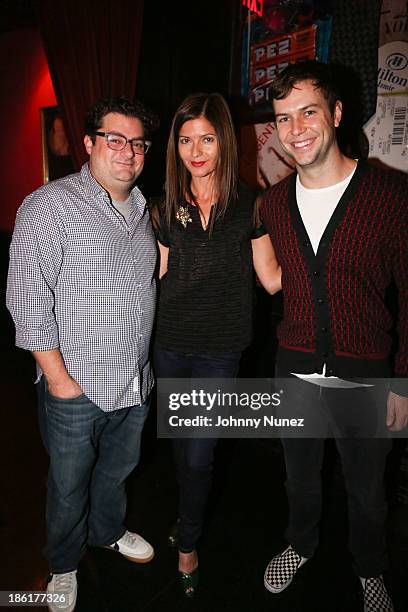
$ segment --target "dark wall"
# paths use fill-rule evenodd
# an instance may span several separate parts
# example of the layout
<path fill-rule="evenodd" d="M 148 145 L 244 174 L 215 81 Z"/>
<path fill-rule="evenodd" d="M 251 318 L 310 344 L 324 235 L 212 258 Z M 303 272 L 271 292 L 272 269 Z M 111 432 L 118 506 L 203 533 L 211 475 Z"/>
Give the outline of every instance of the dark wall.
<path fill-rule="evenodd" d="M 154 145 L 149 153 L 140 183 L 146 195 L 159 195 L 162 191 L 164 179 L 165 150 L 172 117 L 178 105 L 188 94 L 198 91 L 217 91 L 228 97 L 230 90 L 230 75 L 233 41 L 239 33 L 238 19 L 240 11 L 240 3 L 235 0 L 213 0 L 199 2 L 183 0 L 176 2 L 157 3 L 145 2 L 140 61 L 138 76 L 137 93 L 138 97 L 160 114 L 161 128 L 154 141 Z"/>

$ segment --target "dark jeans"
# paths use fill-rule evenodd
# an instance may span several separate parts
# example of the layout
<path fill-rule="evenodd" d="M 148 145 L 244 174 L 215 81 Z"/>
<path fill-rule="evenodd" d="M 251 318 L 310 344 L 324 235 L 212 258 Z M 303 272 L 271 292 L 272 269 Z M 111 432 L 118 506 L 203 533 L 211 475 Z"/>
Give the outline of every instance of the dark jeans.
<path fill-rule="evenodd" d="M 173 449 L 179 487 L 179 549 L 183 552 L 190 552 L 195 549 L 196 543 L 202 531 L 205 507 L 207 502 L 212 481 L 214 454 L 217 439 L 173 439 Z M 154 361 L 156 376 L 162 378 L 234 378 L 238 372 L 241 352 L 236 352 L 212 354 L 186 354 L 168 350 L 156 345 L 154 353 Z"/>
<path fill-rule="evenodd" d="M 40 410 L 40 426 L 50 459 L 47 504 L 47 555 L 51 573 L 63 573 L 75 570 L 87 544 L 98 546 L 108 545 L 120 538 L 125 532 L 124 522 L 126 510 L 125 480 L 138 463 L 142 430 L 148 412 L 149 401 L 143 405 L 126 408 L 107 413 L 102 411 L 84 395 L 68 400 L 55 398 L 45 389 L 46 383 L 43 376 L 40 383 L 39 397 L 43 399 Z"/>
<path fill-rule="evenodd" d="M 361 411 L 356 420 L 360 420 L 371 406 L 373 425 L 368 424 L 368 430 L 373 431 L 380 412 L 375 404 L 379 402 L 384 404 L 383 417 L 385 421 L 387 391 L 384 387 L 374 394 L 372 389 L 359 388 L 355 389 L 323 388 L 293 377 L 285 392 L 287 406 L 296 405 L 298 413 L 305 410 L 305 420 L 312 410 L 326 413 L 328 425 L 332 430 L 342 465 L 348 499 L 349 527 L 349 547 L 354 559 L 358 574 L 364 577 L 375 576 L 381 573 L 387 566 L 385 538 L 385 525 L 387 510 L 384 488 L 384 474 L 387 455 L 391 447 L 391 440 L 386 438 L 362 438 L 351 435 L 357 428 L 350 425 L 354 420 L 350 412 L 353 408 L 352 401 L 357 411 Z M 282 438 L 287 476 L 286 484 L 290 513 L 286 537 L 295 550 L 304 557 L 312 557 L 318 543 L 318 527 L 321 511 L 322 494 L 321 487 L 321 472 L 325 441 L 323 436 L 318 439 Z M 278 376 L 284 375 L 278 371 Z"/>

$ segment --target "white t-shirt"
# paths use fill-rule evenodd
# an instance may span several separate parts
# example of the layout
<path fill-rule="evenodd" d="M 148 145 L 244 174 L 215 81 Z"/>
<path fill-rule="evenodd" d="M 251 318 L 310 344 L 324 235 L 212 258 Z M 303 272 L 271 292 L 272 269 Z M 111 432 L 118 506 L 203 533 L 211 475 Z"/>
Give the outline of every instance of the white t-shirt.
<path fill-rule="evenodd" d="M 301 183 L 298 174 L 296 184 L 296 197 L 299 210 L 315 254 L 317 253 L 319 243 L 324 232 L 336 207 L 355 172 L 355 167 L 352 172 L 344 179 L 340 182 L 325 188 L 311 189 L 304 187 Z"/>

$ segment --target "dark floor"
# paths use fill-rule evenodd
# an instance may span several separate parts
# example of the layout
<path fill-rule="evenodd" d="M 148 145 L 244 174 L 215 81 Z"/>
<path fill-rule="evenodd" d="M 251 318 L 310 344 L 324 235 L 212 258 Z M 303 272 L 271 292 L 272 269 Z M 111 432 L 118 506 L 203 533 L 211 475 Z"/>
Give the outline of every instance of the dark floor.
<path fill-rule="evenodd" d="M 314 559 L 303 568 L 288 591 L 280 595 L 271 595 L 263 588 L 263 574 L 266 563 L 284 546 L 282 537 L 287 517 L 283 464 L 280 443 L 275 440 L 221 440 L 217 452 L 216 475 L 205 532 L 199 547 L 201 579 L 199 591 L 193 601 L 184 600 L 179 592 L 176 575 L 177 553 L 166 546 L 166 535 L 176 516 L 176 489 L 169 440 L 156 440 L 153 411 L 144 431 L 144 445 L 141 463 L 128 481 L 128 529 L 140 531 L 155 547 L 156 557 L 149 565 L 134 564 L 107 550 L 89 549 L 79 568 L 79 590 L 77 612 L 233 612 L 363 612 L 358 579 L 353 572 L 346 541 L 345 496 L 339 467 L 333 445 L 328 443 L 324 475 L 325 501 L 321 526 L 321 543 Z M 47 567 L 41 551 L 45 541 L 44 508 L 46 489 L 47 458 L 42 448 L 36 419 L 33 363 L 29 355 L 12 347 L 12 331 L 4 311 L 0 321 L 2 329 L 1 343 L 3 378 L 3 402 L 1 406 L 0 457 L 1 492 L 0 513 L 1 568 L 0 590 L 37 590 L 43 588 Z M 408 612 L 408 504 L 398 502 L 399 458 L 404 442 L 398 439 L 391 455 L 387 481 L 390 501 L 390 513 L 388 533 L 391 566 L 387 578 L 398 612 Z M 245 363 L 247 375 L 266 375 L 265 361 L 269 358 L 263 345 L 256 352 L 249 355 Z"/>

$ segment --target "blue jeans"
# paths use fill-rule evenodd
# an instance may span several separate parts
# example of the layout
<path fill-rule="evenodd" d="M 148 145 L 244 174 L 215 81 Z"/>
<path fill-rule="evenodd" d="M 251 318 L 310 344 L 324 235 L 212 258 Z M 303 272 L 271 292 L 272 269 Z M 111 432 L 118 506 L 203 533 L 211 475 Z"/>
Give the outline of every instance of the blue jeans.
<path fill-rule="evenodd" d="M 124 523 L 126 508 L 125 480 L 138 464 L 142 429 L 149 409 L 149 403 L 104 413 L 84 395 L 71 399 L 54 398 L 46 389 L 46 382 L 42 376 L 39 395 L 44 401 L 39 408 L 43 418 L 41 428 L 45 445 L 50 457 L 47 503 L 47 555 L 51 573 L 63 573 L 75 570 L 87 544 L 98 546 L 108 545 L 121 538 L 125 531 Z"/>
<path fill-rule="evenodd" d="M 184 552 L 190 552 L 195 549 L 196 543 L 201 534 L 205 508 L 211 486 L 214 457 L 214 452 L 217 442 L 216 438 L 209 439 L 173 439 L 173 450 L 179 487 L 179 551 Z M 156 345 L 154 353 L 154 364 L 157 377 L 166 378 L 235 378 L 238 372 L 241 352 L 234 352 L 214 354 L 188 354 L 175 352 Z"/>

